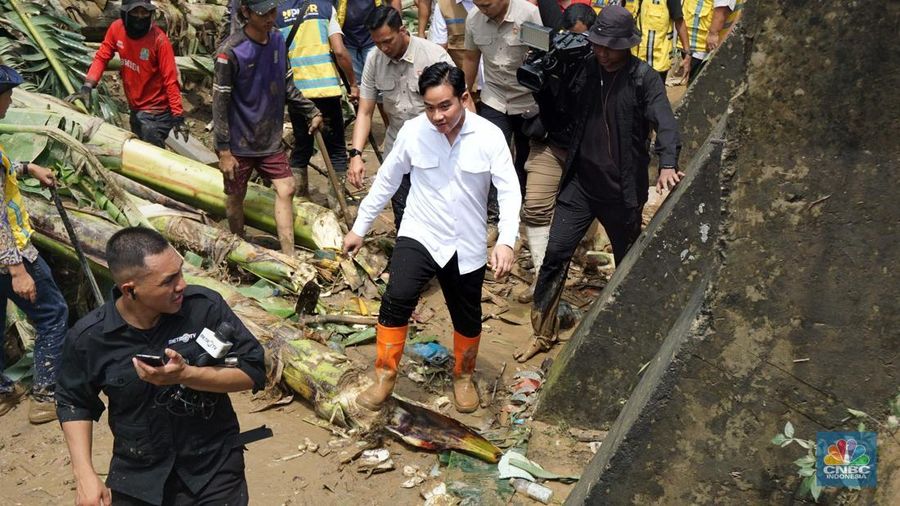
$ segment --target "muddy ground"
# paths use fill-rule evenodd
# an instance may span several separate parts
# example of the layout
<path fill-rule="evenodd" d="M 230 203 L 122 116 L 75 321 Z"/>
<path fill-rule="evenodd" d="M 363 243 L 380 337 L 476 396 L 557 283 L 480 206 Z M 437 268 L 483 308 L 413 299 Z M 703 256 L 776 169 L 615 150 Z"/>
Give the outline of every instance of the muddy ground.
<path fill-rule="evenodd" d="M 293 504 L 328 505 L 357 504 L 377 505 L 422 504 L 421 489 L 436 482 L 468 481 L 478 484 L 474 476 L 439 465 L 439 454 L 409 447 L 386 437 L 382 446 L 391 452 L 395 470 L 370 476 L 357 471 L 356 463 L 340 464 L 353 448 L 354 439 L 344 439 L 315 424 L 316 416 L 308 404 L 297 401 L 261 412 L 250 412 L 255 406 L 248 392 L 231 395 L 243 430 L 265 425 L 272 427 L 275 437 L 250 445 L 245 457 L 252 504 L 271 505 Z M 593 455 L 590 444 L 564 426 L 548 426 L 525 419 L 518 423 L 501 411 L 510 404 L 508 387 L 514 383 L 517 372 L 540 370 L 544 360 L 557 356 L 560 346 L 521 365 L 512 358 L 512 351 L 530 340 L 529 306 L 518 303 L 515 297 L 531 279 L 527 249 L 521 249 L 515 275 L 500 283 L 487 281 L 486 288 L 509 305 L 503 320 L 491 317 L 485 321 L 476 377 L 482 394 L 483 408 L 470 415 L 458 415 L 451 406 L 443 406 L 444 412 L 477 429 L 520 434 L 523 428 L 531 433 L 527 441 L 527 456 L 557 474 L 577 475 Z M 27 422 L 27 401 L 3 417 L 0 426 L 0 488 L 3 494 L 2 504 L 69 504 L 74 502 L 75 487 L 67 451 L 57 422 L 34 427 Z M 452 350 L 451 324 L 439 287 L 433 282 L 423 298 L 418 312 L 434 313 L 426 323 L 417 325 L 421 334 L 437 336 L 442 344 Z M 578 265 L 571 272 L 564 298 L 585 310 L 605 284 L 613 268 L 602 266 L 587 276 Z M 398 394 L 432 405 L 443 396 L 453 396 L 448 384 L 436 381 L 426 387 L 404 376 L 398 383 Z M 209 119 L 208 95 L 189 86 L 186 107 L 195 136 L 209 138 L 202 128 Z M 107 473 L 113 442 L 105 415 L 94 429 L 94 465 L 99 474 Z M 440 475 L 412 488 L 400 487 L 408 478 L 401 473 L 404 466 L 415 466 L 426 474 L 436 467 Z M 370 369 L 374 358 L 374 343 L 346 349 L 348 357 Z M 512 497 L 485 492 L 481 504 L 538 504 L 518 494 Z M 325 179 L 311 170 L 312 199 L 324 202 Z M 573 486 L 548 481 L 554 495 L 551 503 L 561 504 Z M 349 304 L 351 294 L 345 291 L 324 299 L 333 308 Z M 386 234 L 393 226 L 388 210 L 376 224 L 376 230 Z M 318 452 L 300 452 L 297 447 L 308 440 L 320 446 Z M 366 156 L 370 177 L 378 165 L 370 151 Z M 676 101 L 683 93 L 683 87 L 669 87 L 670 99 Z M 485 301 L 484 314 L 497 312 L 498 305 Z M 405 357 L 401 369 L 408 374 L 416 367 Z M 648 221 L 657 206 L 649 205 L 644 214 Z M 564 342 L 571 329 L 561 334 Z M 495 383 L 497 392 L 490 403 Z M 384 131 L 375 131 L 380 139 Z"/>

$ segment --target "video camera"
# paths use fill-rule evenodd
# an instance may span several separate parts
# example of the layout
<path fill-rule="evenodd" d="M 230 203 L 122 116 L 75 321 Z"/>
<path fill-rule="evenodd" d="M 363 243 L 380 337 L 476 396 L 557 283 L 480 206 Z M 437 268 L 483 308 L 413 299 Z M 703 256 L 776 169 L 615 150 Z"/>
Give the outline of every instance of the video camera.
<path fill-rule="evenodd" d="M 532 48 L 521 67 L 517 71 L 517 79 L 520 84 L 534 92 L 539 92 L 546 86 L 548 78 L 563 79 L 568 76 L 587 59 L 591 57 L 592 53 L 591 45 L 585 34 L 575 33 L 566 31 L 556 32 L 554 29 L 529 22 L 521 24 L 520 33 L 520 41 Z"/>

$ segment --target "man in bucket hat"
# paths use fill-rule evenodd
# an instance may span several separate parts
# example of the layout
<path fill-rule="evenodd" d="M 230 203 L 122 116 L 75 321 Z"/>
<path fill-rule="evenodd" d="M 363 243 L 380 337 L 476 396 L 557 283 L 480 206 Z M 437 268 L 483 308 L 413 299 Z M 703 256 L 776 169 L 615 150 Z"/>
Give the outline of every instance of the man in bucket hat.
<path fill-rule="evenodd" d="M 656 133 L 655 150 L 659 159 L 658 191 L 674 188 L 684 174 L 678 170 L 677 161 L 680 144 L 678 128 L 659 75 L 647 64 L 631 54 L 631 48 L 640 43 L 642 35 L 636 28 L 633 16 L 623 7 L 612 5 L 604 8 L 587 34 L 595 56 L 571 77 L 572 86 L 558 97 L 575 120 L 570 147 L 563 173 L 545 255 L 538 276 L 531 313 L 534 335 L 533 340 L 515 353 L 516 358 L 523 362 L 541 351 L 547 351 L 556 340 L 558 331 L 557 311 L 570 260 L 578 244 L 596 217 L 610 238 L 617 266 L 640 234 L 642 210 L 648 196 L 649 137 L 653 129 Z"/>

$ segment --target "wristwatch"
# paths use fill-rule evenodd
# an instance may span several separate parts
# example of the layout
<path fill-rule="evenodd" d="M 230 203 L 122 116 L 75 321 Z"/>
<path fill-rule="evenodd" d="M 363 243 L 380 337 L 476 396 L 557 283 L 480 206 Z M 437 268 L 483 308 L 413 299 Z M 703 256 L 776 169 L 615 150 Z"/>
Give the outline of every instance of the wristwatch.
<path fill-rule="evenodd" d="M 358 156 L 362 156 L 363 152 L 358 149 L 354 148 L 350 148 L 348 151 L 348 158 L 351 159 L 354 157 Z"/>

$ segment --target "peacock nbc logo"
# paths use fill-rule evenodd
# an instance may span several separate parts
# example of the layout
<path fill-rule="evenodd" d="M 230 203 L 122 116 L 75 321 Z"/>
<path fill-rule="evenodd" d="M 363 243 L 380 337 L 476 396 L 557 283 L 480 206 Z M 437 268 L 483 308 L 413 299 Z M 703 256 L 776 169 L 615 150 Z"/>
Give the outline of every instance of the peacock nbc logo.
<path fill-rule="evenodd" d="M 829 446 L 827 454 L 824 459 L 825 466 L 864 466 L 868 464 L 870 459 L 864 445 L 851 438 L 852 439 L 840 439 L 833 444 Z"/>
<path fill-rule="evenodd" d="M 818 483 L 823 486 L 875 486 L 875 473 L 877 462 L 876 434 L 872 432 L 820 432 L 817 436 L 817 448 L 818 458 L 816 474 Z"/>

